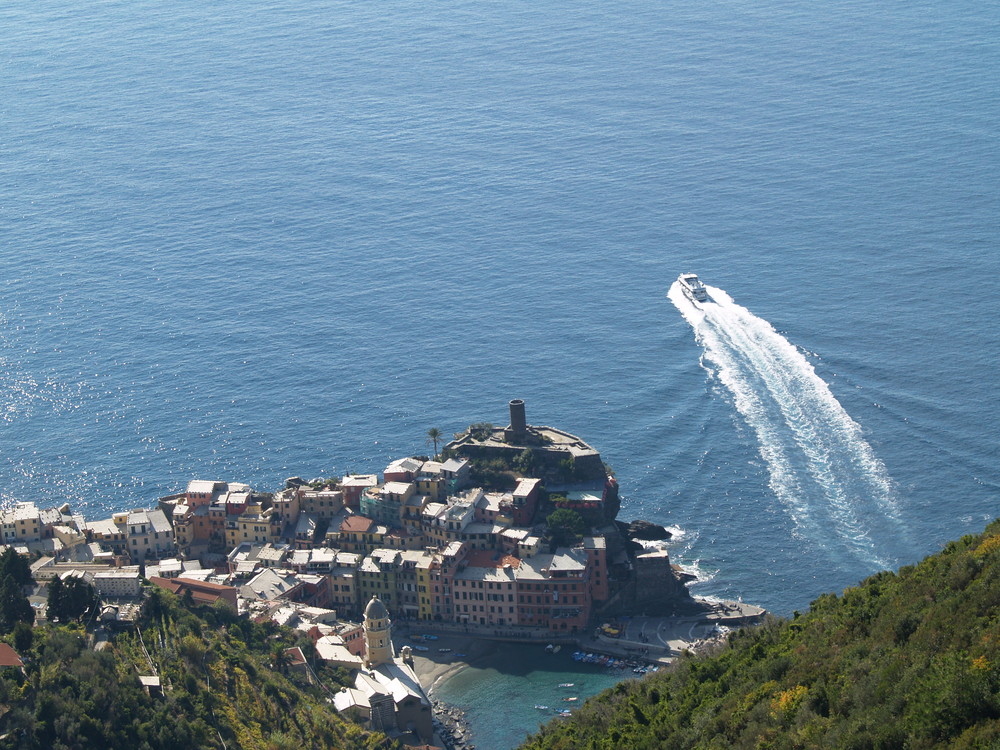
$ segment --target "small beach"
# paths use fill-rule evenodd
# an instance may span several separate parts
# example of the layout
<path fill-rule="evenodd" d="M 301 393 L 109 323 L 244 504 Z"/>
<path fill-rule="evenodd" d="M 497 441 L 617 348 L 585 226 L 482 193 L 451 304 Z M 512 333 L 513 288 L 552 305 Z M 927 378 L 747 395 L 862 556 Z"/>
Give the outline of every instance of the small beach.
<path fill-rule="evenodd" d="M 467 740 L 479 750 L 510 750 L 543 724 L 557 719 L 560 711 L 572 711 L 586 700 L 623 680 L 637 677 L 629 670 L 611 670 L 603 666 L 573 661 L 571 648 L 565 647 L 558 653 L 547 653 L 542 645 L 486 642 L 477 657 L 468 659 L 467 664 L 439 674 L 431 696 L 457 711 L 468 726 Z"/>
<path fill-rule="evenodd" d="M 419 642 L 427 651 L 413 650 L 414 668 L 423 686 L 432 695 L 438 686 L 469 666 L 478 666 L 490 661 L 494 658 L 503 645 L 493 641 L 481 639 L 465 635 L 439 635 L 436 641 Z M 408 645 L 412 647 L 419 644 L 404 635 L 397 646 Z"/>
<path fill-rule="evenodd" d="M 438 640 L 421 643 L 428 651 L 414 651 L 414 667 L 421 682 L 435 703 L 435 715 L 456 737 L 479 750 L 509 750 L 542 725 L 557 718 L 559 710 L 573 710 L 588 698 L 624 680 L 638 677 L 630 669 L 617 670 L 572 660 L 573 647 L 565 646 L 556 653 L 547 653 L 543 645 L 500 642 L 467 636 L 441 635 Z M 401 643 L 416 645 L 408 638 L 402 638 Z"/>

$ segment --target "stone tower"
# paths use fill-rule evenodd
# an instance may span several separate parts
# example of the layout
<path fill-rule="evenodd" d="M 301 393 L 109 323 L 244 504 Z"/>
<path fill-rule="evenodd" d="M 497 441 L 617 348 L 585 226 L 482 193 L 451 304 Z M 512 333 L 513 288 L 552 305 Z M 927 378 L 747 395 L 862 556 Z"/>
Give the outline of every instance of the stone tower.
<path fill-rule="evenodd" d="M 391 623 L 387 609 L 383 603 L 374 595 L 365 608 L 363 627 L 366 650 L 365 665 L 370 668 L 393 661 L 393 646 L 391 640 Z"/>
<path fill-rule="evenodd" d="M 522 444 L 527 436 L 527 426 L 526 419 L 525 402 L 520 399 L 509 400 L 510 424 L 504 431 L 506 441 L 515 444 Z"/>

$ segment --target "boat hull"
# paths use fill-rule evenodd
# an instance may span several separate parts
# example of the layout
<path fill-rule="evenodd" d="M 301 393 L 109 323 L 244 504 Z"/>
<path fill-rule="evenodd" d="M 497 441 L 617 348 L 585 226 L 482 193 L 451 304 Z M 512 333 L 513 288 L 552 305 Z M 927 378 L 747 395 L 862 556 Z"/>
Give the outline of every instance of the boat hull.
<path fill-rule="evenodd" d="M 708 301 L 708 296 L 707 289 L 695 274 L 681 274 L 678 278 L 678 282 L 684 295 L 690 300 L 697 303 Z"/>

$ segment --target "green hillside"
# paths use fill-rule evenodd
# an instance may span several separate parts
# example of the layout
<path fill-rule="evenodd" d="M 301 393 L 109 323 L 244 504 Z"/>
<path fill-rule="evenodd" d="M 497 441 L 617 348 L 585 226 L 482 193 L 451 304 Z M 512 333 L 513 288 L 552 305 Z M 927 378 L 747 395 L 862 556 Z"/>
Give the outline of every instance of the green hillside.
<path fill-rule="evenodd" d="M 131 750 L 175 750 L 182 748 L 297 750 L 304 748 L 379 748 L 393 746 L 382 735 L 372 734 L 342 720 L 326 702 L 327 690 L 336 690 L 346 674 L 329 672 L 320 675 L 327 689 L 309 678 L 288 671 L 283 649 L 296 643 L 294 632 L 241 619 L 224 608 L 204 607 L 191 612 L 169 593 L 153 590 L 140 635 L 133 631 L 117 635 L 99 652 L 89 647 L 87 634 L 81 626 L 46 626 L 19 633 L 18 651 L 25 659 L 25 674 L 9 668 L 0 673 L 0 748 L 127 748 Z M 139 674 L 152 674 L 154 666 L 165 688 L 163 697 L 149 697 L 140 685 Z"/>
<path fill-rule="evenodd" d="M 1000 521 L 990 524 L 985 533 L 949 543 L 943 551 L 897 573 L 882 572 L 837 596 L 829 593 L 814 601 L 808 613 L 786 620 L 773 619 L 759 627 L 734 633 L 727 644 L 711 655 L 682 657 L 671 669 L 638 681 L 621 684 L 589 701 L 572 719 L 549 724 L 522 747 L 530 749 L 655 748 L 999 748 L 1000 740 Z"/>

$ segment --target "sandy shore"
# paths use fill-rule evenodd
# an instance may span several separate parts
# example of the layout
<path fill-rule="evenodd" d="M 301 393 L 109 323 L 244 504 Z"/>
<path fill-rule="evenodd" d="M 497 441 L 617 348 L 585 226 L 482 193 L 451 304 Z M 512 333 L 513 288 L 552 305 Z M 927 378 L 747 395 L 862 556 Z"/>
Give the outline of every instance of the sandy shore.
<path fill-rule="evenodd" d="M 447 635 L 441 634 L 436 641 L 415 641 L 403 634 L 398 645 L 420 645 L 428 647 L 428 651 L 413 651 L 415 671 L 421 683 L 429 694 L 433 694 L 435 687 L 467 667 L 486 660 L 496 653 L 498 646 L 495 642 L 463 635 Z"/>

